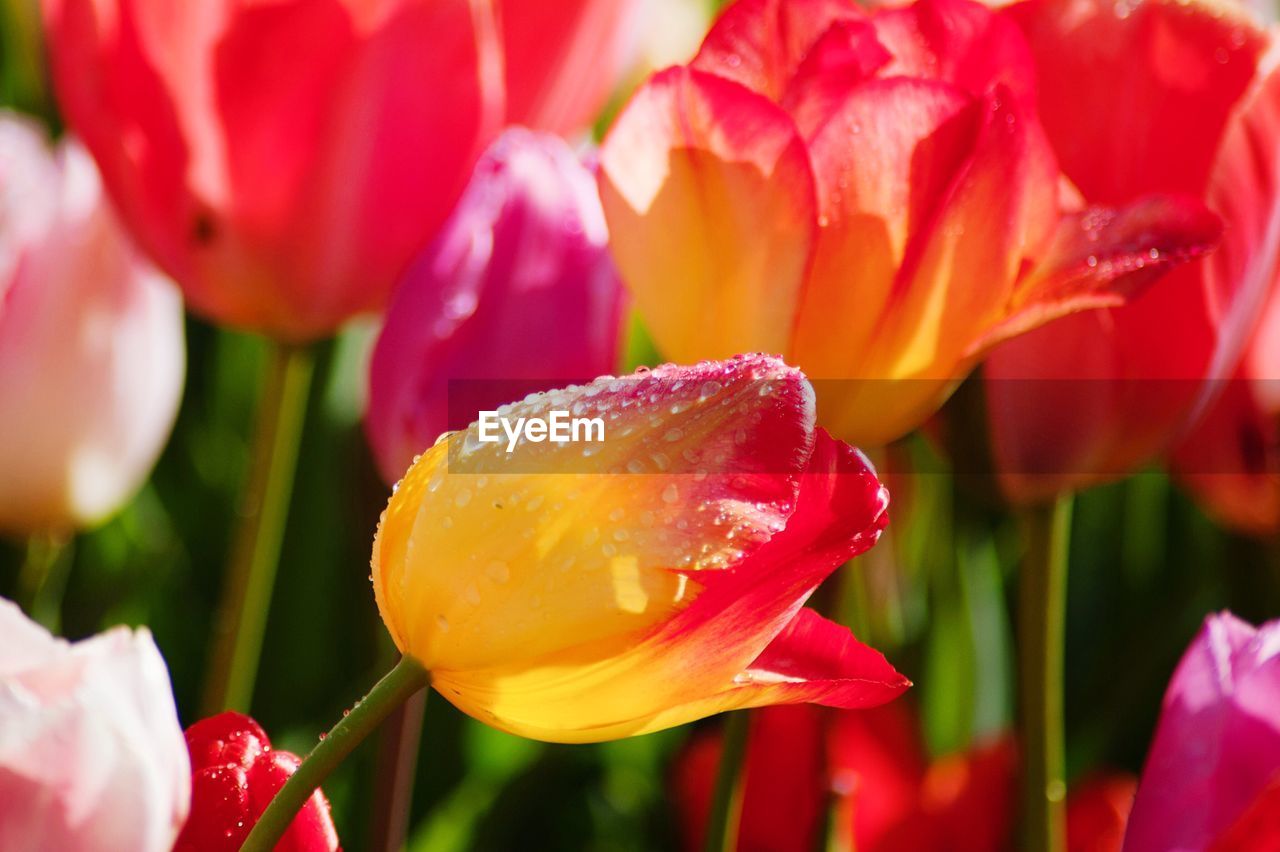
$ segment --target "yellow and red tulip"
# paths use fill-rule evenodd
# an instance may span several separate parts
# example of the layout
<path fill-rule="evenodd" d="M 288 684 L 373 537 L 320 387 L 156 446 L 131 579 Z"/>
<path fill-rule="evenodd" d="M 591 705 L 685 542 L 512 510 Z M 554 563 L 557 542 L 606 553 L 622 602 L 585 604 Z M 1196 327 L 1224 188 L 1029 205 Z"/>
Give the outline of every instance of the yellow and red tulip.
<path fill-rule="evenodd" d="M 658 730 L 724 710 L 778 703 L 814 702 L 847 708 L 888 702 L 909 685 L 879 654 L 801 604 L 839 564 L 873 546 L 886 522 L 887 494 L 863 456 L 815 427 L 812 388 L 800 372 L 766 356 L 747 356 L 689 367 L 671 366 L 541 394 L 498 410 L 510 419 L 564 410 L 606 422 L 606 440 L 595 444 L 522 441 L 509 455 L 502 444 L 481 443 L 476 423 L 424 453 L 401 481 L 384 514 L 373 549 L 373 583 L 380 612 L 398 648 L 429 671 L 433 686 L 460 709 L 493 726 L 525 736 L 554 741 L 598 741 Z"/>
<path fill-rule="evenodd" d="M 1119 303 L 1152 272 L 1204 250 L 1217 239 L 1217 220 L 1194 198 L 1128 195 L 1106 200 L 1119 208 L 1081 208 L 1070 189 L 1060 191 L 1059 168 L 1036 115 L 1034 69 L 1024 37 L 1010 21 L 969 0 L 925 0 L 905 8 L 866 12 L 844 0 L 742 0 L 724 11 L 692 63 L 656 74 L 628 103 L 602 146 L 601 193 L 618 267 L 663 355 L 682 362 L 756 349 L 785 355 L 818 382 L 819 421 L 842 439 L 877 444 L 898 437 L 926 419 L 985 352 L 998 342 L 1073 311 Z"/>
<path fill-rule="evenodd" d="M 1280 107 L 1280 79 L 1264 56 L 1273 41 L 1240 5 L 1207 0 L 1130 3 L 1125 0 L 1027 0 L 1002 12 L 1027 35 L 1039 84 L 1038 108 L 1049 140 L 1065 174 L 1090 203 L 1112 204 L 1141 192 L 1179 192 L 1199 198 L 1223 220 L 1222 244 L 1209 256 L 1184 266 L 1127 305 L 1070 317 L 1009 342 L 992 352 L 985 365 L 993 451 L 1006 493 L 1016 500 L 1043 499 L 1059 491 L 1121 476 L 1166 451 L 1181 438 L 1231 374 L 1275 276 L 1280 249 L 1280 154 L 1275 143 Z"/>

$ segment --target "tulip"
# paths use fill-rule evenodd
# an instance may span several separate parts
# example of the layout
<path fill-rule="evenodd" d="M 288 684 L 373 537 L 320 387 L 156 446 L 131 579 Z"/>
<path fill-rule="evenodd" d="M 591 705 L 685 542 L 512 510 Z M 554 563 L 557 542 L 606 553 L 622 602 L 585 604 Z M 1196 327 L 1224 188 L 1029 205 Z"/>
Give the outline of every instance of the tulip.
<path fill-rule="evenodd" d="M 1127 305 L 1067 318 L 1004 345 L 990 355 L 985 372 L 993 450 L 1008 495 L 1027 502 L 1124 474 L 1168 450 L 1203 411 L 1234 367 L 1277 268 L 1277 173 L 1280 163 L 1274 143 L 1280 99 L 1280 80 L 1259 70 L 1269 38 L 1240 5 L 1211 2 L 1164 0 L 1135 4 L 1122 0 L 1027 0 L 1003 13 L 1027 35 L 1040 85 L 1038 106 L 1047 135 L 1065 174 L 1090 203 L 1110 203 L 1143 192 L 1180 192 L 1200 198 L 1224 221 L 1223 243 L 1213 255 L 1176 270 L 1164 281 Z"/>
<path fill-rule="evenodd" d="M 1173 455 L 1174 468 L 1179 477 L 1211 514 L 1234 528 L 1257 535 L 1273 535 L 1280 530 L 1280 461 L 1277 455 L 1277 423 L 1280 416 L 1280 286 L 1280 274 L 1271 255 L 1271 266 L 1262 261 L 1255 264 L 1260 274 L 1269 274 L 1267 299 L 1232 380 L 1226 381 L 1221 397 L 1193 432 L 1181 441 Z M 1280 133 L 1280 75 L 1271 74 L 1235 120 L 1236 145 L 1241 152 L 1230 162 L 1235 176 L 1229 197 L 1235 215 L 1237 236 L 1230 241 L 1239 253 L 1264 254 L 1273 248 L 1246 245 L 1243 241 L 1267 232 L 1273 244 L 1280 241 L 1274 230 L 1280 218 L 1280 156 L 1274 156 L 1270 144 Z"/>
<path fill-rule="evenodd" d="M 1272 850 L 1280 829 L 1280 701 L 1280 620 L 1255 628 L 1226 612 L 1209 617 L 1176 668 L 1163 701 L 1161 714 L 1136 795 L 1124 846 L 1125 852 L 1181 852 L 1185 850 Z"/>
<path fill-rule="evenodd" d="M 164 661 L 147 630 L 117 628 L 73 645 L 56 638 L 24 616 L 14 604 L 0 599 L 0 848 L 7 850 L 75 850 L 79 852 L 169 852 L 186 815 L 190 796 L 190 769 Z"/>
<path fill-rule="evenodd" d="M 182 287 L 191 306 L 208 318 L 296 342 L 327 335 L 351 315 L 383 308 L 398 274 L 447 217 L 481 152 L 508 120 L 566 132 L 589 121 L 612 85 L 618 44 L 634 0 L 574 0 L 549 6 L 502 0 L 400 0 L 374 4 L 345 0 L 291 0 L 263 5 L 225 0 L 175 7 L 136 0 L 43 0 L 55 87 L 64 113 L 96 158 L 122 217 L 142 245 Z"/>
<path fill-rule="evenodd" d="M 1004 852 L 1013 837 L 1015 758 L 1012 736 L 997 736 L 961 752 L 929 760 L 918 732 L 918 721 L 907 704 L 902 701 L 870 710 L 831 712 L 808 706 L 766 708 L 753 716 L 746 752 L 738 851 L 801 852 L 821 848 L 827 808 L 831 807 L 830 847 L 865 852 L 960 852 Z M 1073 852 L 1117 852 L 1134 783 L 1119 775 L 1104 775 L 1087 781 L 1070 793 L 1069 848 Z M 695 734 L 676 759 L 671 780 L 685 849 L 701 849 L 721 747 L 718 732 L 706 731 Z"/>
<path fill-rule="evenodd" d="M 743 356 L 730 361 L 661 368 L 532 396 L 496 411 L 508 425 L 562 411 L 606 424 L 604 441 L 546 441 L 531 430 L 513 444 L 486 442 L 477 424 L 426 451 L 399 483 L 380 524 L 373 551 L 373 583 L 379 610 L 399 650 L 429 673 L 432 685 L 461 710 L 497 728 L 528 737 L 563 742 L 600 741 L 658 730 L 725 710 L 779 703 L 811 702 L 848 708 L 887 702 L 910 685 L 878 653 L 858 642 L 851 633 L 801 606 L 816 586 L 839 565 L 873 545 L 886 521 L 887 495 L 864 457 L 814 426 L 812 388 L 799 371 L 767 356 Z"/>
<path fill-rule="evenodd" d="M 514 128 L 500 137 L 482 158 L 457 208 L 432 244 L 412 263 L 392 302 L 372 358 L 365 428 L 385 479 L 394 483 L 422 450 L 450 426 L 448 411 L 493 409 L 510 397 L 513 386 L 520 386 L 519 394 L 609 372 L 616 364 L 622 300 L 621 287 L 607 249 L 607 237 L 593 176 L 559 138 Z"/>
<path fill-rule="evenodd" d="M 1081 782 L 1071 793 L 1067 806 L 1068 852 L 1120 852 L 1138 781 L 1128 774 L 1112 773 L 1094 775 Z"/>
<path fill-rule="evenodd" d="M 1155 272 L 1208 248 L 1217 239 L 1217 220 L 1192 198 L 1131 195 L 1107 200 L 1122 206 L 1081 208 L 1071 192 L 1059 192 L 1059 169 L 1035 113 L 1034 71 L 1024 38 L 1008 20 L 970 0 L 924 0 L 906 8 L 866 12 L 843 0 L 740 0 L 722 13 L 693 62 L 656 74 L 627 104 L 602 146 L 601 195 L 618 266 L 661 352 L 678 362 L 754 349 L 782 354 L 817 380 L 819 421 L 843 440 L 880 445 L 920 425 L 994 344 L 1067 313 L 1120 303 Z"/>
<path fill-rule="evenodd" d="M 272 798 L 299 766 L 300 760 L 292 753 L 273 749 L 265 732 L 253 719 L 230 710 L 193 724 L 185 733 L 192 764 L 192 812 L 174 847 L 174 852 L 236 852 Z M 340 848 L 325 796 L 318 788 L 298 812 L 275 852 L 336 852 Z"/>
<path fill-rule="evenodd" d="M 0 411 L 4 411 L 0 450 L 0 530 L 18 534 L 59 533 L 103 519 L 129 499 L 148 474 L 170 432 L 181 396 L 184 368 L 183 318 L 179 293 L 143 260 L 123 233 L 105 199 L 91 159 L 74 141 L 65 141 L 52 153 L 44 135 L 34 124 L 11 114 L 0 113 Z"/>

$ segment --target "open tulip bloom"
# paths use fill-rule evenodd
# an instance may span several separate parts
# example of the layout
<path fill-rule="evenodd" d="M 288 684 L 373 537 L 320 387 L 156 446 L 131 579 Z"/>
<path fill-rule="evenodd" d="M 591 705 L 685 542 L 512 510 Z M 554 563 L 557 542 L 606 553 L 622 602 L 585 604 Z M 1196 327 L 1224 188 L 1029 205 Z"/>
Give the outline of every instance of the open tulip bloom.
<path fill-rule="evenodd" d="M 921 425 L 990 347 L 1051 320 L 1084 309 L 1118 305 L 1159 271 L 1202 252 L 1218 240 L 1219 220 L 1193 195 L 1133 193 L 1090 207 L 1064 179 L 1037 115 L 1036 68 L 1024 36 L 1007 16 L 967 0 L 930 0 L 869 13 L 841 0 L 741 0 L 724 11 L 690 64 L 662 71 L 647 82 L 626 106 L 602 145 L 601 195 L 620 272 L 663 355 L 682 362 L 755 350 L 782 354 L 816 381 L 820 424 L 842 439 L 878 446 Z"/>
<path fill-rule="evenodd" d="M 660 368 L 528 397 L 496 412 L 508 421 L 531 421 L 559 410 L 604 422 L 604 439 L 595 443 L 521 438 L 509 453 L 506 442 L 485 442 L 478 424 L 441 440 L 417 460 L 398 486 L 381 521 L 373 552 L 373 582 L 378 608 L 404 660 L 312 754 L 317 766 L 351 746 L 345 735 L 428 682 L 450 702 L 485 723 L 526 737 L 565 742 L 599 741 L 655 731 L 728 709 L 805 702 L 848 708 L 878 706 L 910 685 L 879 654 L 803 604 L 820 582 L 842 563 L 873 546 L 886 522 L 887 494 L 864 456 L 815 427 L 813 391 L 802 373 L 769 356 L 742 356 L 729 361 Z M 315 784 L 306 761 L 297 776 Z M 290 802 L 309 791 L 300 780 Z"/>

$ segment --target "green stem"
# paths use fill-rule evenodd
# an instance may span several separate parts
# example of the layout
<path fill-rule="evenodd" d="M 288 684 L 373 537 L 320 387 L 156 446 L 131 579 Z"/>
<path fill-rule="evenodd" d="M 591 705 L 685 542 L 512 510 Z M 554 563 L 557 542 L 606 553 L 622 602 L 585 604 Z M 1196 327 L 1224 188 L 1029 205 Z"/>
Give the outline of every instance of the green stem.
<path fill-rule="evenodd" d="M 202 715 L 209 716 L 226 709 L 248 712 L 255 682 L 292 490 L 313 367 L 312 349 L 272 341 L 267 375 L 261 392 L 252 456 L 218 614 L 204 694 Z"/>
<path fill-rule="evenodd" d="M 406 655 L 329 732 L 309 754 L 272 800 L 242 845 L 241 852 L 268 852 L 275 847 L 304 803 L 329 775 L 389 714 L 430 683 L 429 673 L 416 661 Z"/>
<path fill-rule="evenodd" d="M 427 696 L 425 692 L 412 696 L 388 718 L 381 733 L 376 769 L 369 848 L 373 852 L 398 852 L 404 848 L 409 826 L 421 732 L 423 726 Z"/>
<path fill-rule="evenodd" d="M 22 607 L 32 619 L 56 634 L 60 631 L 62 601 L 70 569 L 70 555 L 67 551 L 69 538 L 64 535 L 53 533 L 36 533 L 28 539 L 25 557 L 18 577 L 17 598 Z"/>
<path fill-rule="evenodd" d="M 707 852 L 731 852 L 736 849 L 739 818 L 741 810 L 742 788 L 741 781 L 750 724 L 750 711 L 742 710 L 726 714 L 722 748 L 709 817 L 704 847 Z"/>
<path fill-rule="evenodd" d="M 1051 504 L 1030 508 L 1025 515 L 1029 544 L 1020 580 L 1019 625 L 1020 678 L 1019 685 L 1022 736 L 1024 849 L 1040 852 L 1062 852 L 1065 848 L 1065 742 L 1063 720 L 1063 669 L 1068 557 L 1071 522 L 1072 496 L 1064 495 Z"/>

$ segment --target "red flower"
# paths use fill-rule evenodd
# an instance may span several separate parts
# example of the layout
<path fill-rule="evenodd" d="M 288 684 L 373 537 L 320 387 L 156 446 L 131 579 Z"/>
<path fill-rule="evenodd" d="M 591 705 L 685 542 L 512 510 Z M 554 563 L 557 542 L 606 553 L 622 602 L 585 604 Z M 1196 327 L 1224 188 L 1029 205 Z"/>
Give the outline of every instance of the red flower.
<path fill-rule="evenodd" d="M 191 813 L 174 847 L 175 852 L 235 852 L 241 845 L 273 797 L 300 765 L 297 755 L 272 749 L 267 735 L 253 719 L 241 714 L 228 711 L 193 724 L 185 733 L 193 770 Z M 275 852 L 338 852 L 339 843 L 323 793 L 318 789 L 301 809 L 278 846 Z"/>
<path fill-rule="evenodd" d="M 994 738 L 965 752 L 928 760 L 918 733 L 918 723 L 908 703 L 902 700 L 867 711 L 832 710 L 806 705 L 764 708 L 754 713 L 747 747 L 741 819 L 738 834 L 738 852 L 804 852 L 821 847 L 827 805 L 835 806 L 831 838 L 837 848 L 869 852 L 1004 852 L 1014 840 L 1015 748 L 1011 736 Z M 1104 776 L 1073 791 L 1069 805 L 1069 849 L 1073 852 L 1117 852 L 1135 782 L 1123 776 Z M 720 750 L 718 732 L 696 734 L 677 760 L 673 780 L 685 849 L 701 849 Z"/>
<path fill-rule="evenodd" d="M 355 314 L 383 309 L 400 271 L 447 218 L 481 153 L 508 122 L 561 133 L 580 130 L 591 121 L 621 69 L 626 25 L 634 0 L 562 0 L 551 4 L 495 0 L 330 0 L 158 2 L 139 0 L 42 0 L 52 72 L 63 114 L 93 155 L 122 218 L 140 244 L 182 288 L 191 307 L 208 318 L 298 341 L 324 336 Z"/>
<path fill-rule="evenodd" d="M 1023 31 L 1033 55 L 1038 87 L 1037 110 L 1062 171 L 1088 203 L 1109 204 L 1142 193 L 1180 193 L 1196 196 L 1223 219 L 1223 240 L 1215 254 L 1184 266 L 1127 305 L 1072 316 L 1004 344 L 989 356 L 985 368 L 994 454 L 1010 497 L 1028 500 L 1125 473 L 1166 450 L 1199 413 L 1236 362 L 1276 268 L 1280 199 L 1276 192 L 1280 155 L 1274 136 L 1280 81 L 1259 62 L 1271 40 L 1240 5 L 1196 0 L 1027 0 L 1003 12 Z"/>

